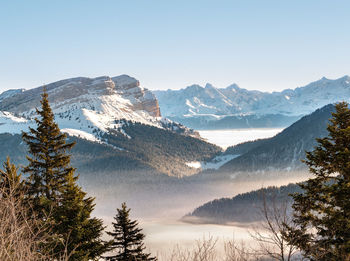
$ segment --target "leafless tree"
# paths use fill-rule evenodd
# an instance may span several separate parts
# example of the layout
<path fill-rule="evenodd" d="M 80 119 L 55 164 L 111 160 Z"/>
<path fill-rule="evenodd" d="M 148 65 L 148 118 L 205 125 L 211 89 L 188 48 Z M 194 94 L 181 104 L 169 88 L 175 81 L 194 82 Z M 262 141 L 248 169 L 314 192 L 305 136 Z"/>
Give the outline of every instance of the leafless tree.
<path fill-rule="evenodd" d="M 9 159 L 4 164 L 4 170 L 0 170 L 0 261 L 45 261 L 49 260 L 56 261 L 68 261 L 73 253 L 68 253 L 67 242 L 69 242 L 69 238 L 61 242 L 65 247 L 65 251 L 58 257 L 51 256 L 50 253 L 43 253 L 42 249 L 42 245 L 46 243 L 50 240 L 50 231 L 49 224 L 42 219 L 38 219 L 28 200 L 25 200 L 25 187 L 21 179 L 21 175 L 17 175 L 18 170 L 16 166 L 10 163 Z M 50 214 L 49 212 L 44 220 L 49 220 Z"/>
<path fill-rule="evenodd" d="M 192 249 L 184 249 L 182 248 L 178 245 L 174 248 L 168 257 L 165 257 L 166 260 L 173 261 L 215 261 L 217 260 L 217 256 L 216 245 L 218 240 L 211 236 L 208 237 L 210 238 L 205 238 L 204 236 L 202 240 L 197 240 L 194 248 Z"/>
<path fill-rule="evenodd" d="M 237 243 L 233 238 L 232 240 L 224 242 L 224 249 L 225 255 L 223 259 L 221 260 L 228 261 L 246 261 L 257 260 L 255 256 L 251 252 L 251 251 L 246 245 L 243 241 L 239 243 Z"/>
<path fill-rule="evenodd" d="M 202 240 L 197 240 L 195 249 L 193 251 L 192 256 L 192 260 L 195 261 L 213 261 L 217 258 L 216 246 L 218 239 L 214 239 L 213 236 L 209 236 L 207 240 L 204 236 Z"/>
<path fill-rule="evenodd" d="M 25 205 L 23 201 L 23 196 L 17 189 L 19 188 L 13 187 L 10 188 L 0 187 L 0 260 L 17 261 L 30 261 L 45 260 L 45 257 L 39 252 L 40 247 L 38 246 L 46 240 L 41 235 L 45 227 L 36 219 L 28 216 L 28 206 Z"/>
<path fill-rule="evenodd" d="M 287 199 L 283 199 L 277 200 L 275 196 L 270 200 L 268 201 L 265 194 L 263 194 L 262 206 L 260 209 L 260 214 L 263 220 L 249 232 L 252 238 L 255 240 L 259 247 L 255 252 L 255 256 L 266 257 L 273 260 L 288 261 L 292 261 L 297 250 L 295 246 L 289 245 L 282 235 L 285 231 L 286 227 L 283 225 L 293 226 L 292 219 L 290 213 L 290 205 Z"/>
<path fill-rule="evenodd" d="M 208 238 L 204 238 L 196 241 L 195 246 L 191 249 L 181 248 L 178 244 L 169 255 L 158 256 L 159 260 L 174 261 L 255 261 L 260 259 L 255 256 L 246 246 L 244 242 L 237 243 L 234 239 L 227 241 L 223 241 L 224 248 L 224 252 L 218 251 L 218 239 L 211 236 Z"/>

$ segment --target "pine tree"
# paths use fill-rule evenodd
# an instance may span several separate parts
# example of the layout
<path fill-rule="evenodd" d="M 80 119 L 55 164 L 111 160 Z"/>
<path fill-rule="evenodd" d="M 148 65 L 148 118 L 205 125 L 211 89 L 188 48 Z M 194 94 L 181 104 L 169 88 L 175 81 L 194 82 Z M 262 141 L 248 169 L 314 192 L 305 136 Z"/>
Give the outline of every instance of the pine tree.
<path fill-rule="evenodd" d="M 90 215 L 94 208 L 94 198 L 90 197 L 86 197 L 86 193 L 76 184 L 72 172 L 67 177 L 67 181 L 63 187 L 62 194 L 62 198 L 60 202 L 60 206 L 54 214 L 55 214 L 54 218 L 57 224 L 55 230 L 57 234 L 61 235 L 61 244 L 52 246 L 57 253 L 65 253 L 69 255 L 69 260 L 74 261 L 85 261 L 93 259 L 100 256 L 109 249 L 111 242 L 105 242 L 101 240 L 101 238 L 104 228 L 101 220 L 96 218 L 91 218 Z"/>
<path fill-rule="evenodd" d="M 143 241 L 146 236 L 142 233 L 142 229 L 138 228 L 138 223 L 136 220 L 132 221 L 129 216 L 130 211 L 131 210 L 127 208 L 126 203 L 123 203 L 121 209 L 117 209 L 117 213 L 114 219 L 115 219 L 116 223 L 112 223 L 114 228 L 114 232 L 107 232 L 107 234 L 113 236 L 114 240 L 112 244 L 112 248 L 118 250 L 117 254 L 113 256 L 107 257 L 107 260 L 116 261 L 149 261 L 156 260 L 156 258 L 152 257 L 148 254 L 144 253 L 145 247 Z"/>
<path fill-rule="evenodd" d="M 24 185 L 21 176 L 21 174 L 18 174 L 18 169 L 15 165 L 10 162 L 10 158 L 8 156 L 6 162 L 3 163 L 3 169 L 5 170 L 0 170 L 0 184 L 2 196 L 6 196 L 9 195 L 17 197 L 22 197 L 23 195 L 24 189 Z"/>
<path fill-rule="evenodd" d="M 29 128 L 29 133 L 22 132 L 22 138 L 28 144 L 29 152 L 33 157 L 26 156 L 29 163 L 22 172 L 30 175 L 26 183 L 28 189 L 27 194 L 29 198 L 33 201 L 33 207 L 40 217 L 48 216 L 56 206 L 58 202 L 58 194 L 60 189 L 65 181 L 66 176 L 75 169 L 70 166 L 70 156 L 65 152 L 73 147 L 75 143 L 66 143 L 66 135 L 60 132 L 58 125 L 54 121 L 54 115 L 50 107 L 48 100 L 48 95 L 44 89 L 41 102 L 41 110 L 36 109 L 37 114 L 42 118 L 35 118 L 37 129 Z"/>
<path fill-rule="evenodd" d="M 299 186 L 305 191 L 302 193 L 297 193 L 293 195 L 294 200 L 293 209 L 294 210 L 293 219 L 295 225 L 288 227 L 288 232 L 285 236 L 289 243 L 298 247 L 306 258 L 319 261 L 326 260 L 350 260 L 350 111 L 347 103 L 343 102 L 335 105 L 336 110 L 333 114 L 327 129 L 329 134 L 328 137 L 317 139 L 318 145 L 313 151 L 307 152 L 305 161 L 314 177 Z"/>
<path fill-rule="evenodd" d="M 70 164 L 70 155 L 66 153 L 74 146 L 74 143 L 66 143 L 66 135 L 60 132 L 58 125 L 54 122 L 54 115 L 48 101 L 48 95 L 44 89 L 41 102 L 42 108 L 36 111 L 41 118 L 36 118 L 37 128 L 30 128 L 28 133 L 23 133 L 23 139 L 28 145 L 31 157 L 27 157 L 29 164 L 24 168 L 24 172 L 30 175 L 26 183 L 27 191 L 27 199 L 32 205 L 35 212 L 39 218 L 50 225 L 48 232 L 50 237 L 43 249 L 54 258 L 66 258 L 68 260 L 88 260 L 95 259 L 108 250 L 109 245 L 100 239 L 102 232 L 104 228 L 101 220 L 89 217 L 94 209 L 93 198 L 85 198 L 86 195 L 76 183 L 78 177 L 74 175 L 75 169 Z"/>

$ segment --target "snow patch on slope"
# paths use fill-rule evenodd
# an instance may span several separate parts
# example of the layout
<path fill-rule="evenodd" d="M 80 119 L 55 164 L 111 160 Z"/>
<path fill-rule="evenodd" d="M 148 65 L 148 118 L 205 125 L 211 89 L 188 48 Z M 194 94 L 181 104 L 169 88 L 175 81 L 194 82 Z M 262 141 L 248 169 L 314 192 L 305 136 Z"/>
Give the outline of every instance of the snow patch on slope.
<path fill-rule="evenodd" d="M 71 129 L 65 128 L 66 129 L 61 129 L 61 131 L 68 134 L 68 135 L 84 139 L 95 142 L 99 142 L 99 140 L 93 135 L 84 131 L 75 129 Z"/>
<path fill-rule="evenodd" d="M 215 158 L 208 162 L 203 162 L 201 163 L 201 167 L 203 170 L 208 169 L 218 169 L 223 165 L 233 159 L 241 155 L 218 155 L 220 156 L 216 156 Z"/>
<path fill-rule="evenodd" d="M 219 155 L 210 161 L 204 162 L 194 161 L 185 163 L 188 167 L 192 168 L 205 170 L 210 169 L 218 169 L 223 165 L 229 161 L 239 156 L 240 155 Z"/>
<path fill-rule="evenodd" d="M 22 117 L 18 117 L 9 112 L 0 111 L 0 133 L 21 134 L 23 130 L 24 131 L 28 131 L 28 127 L 33 127 L 35 126 L 35 122 L 30 120 L 28 120 Z"/>
<path fill-rule="evenodd" d="M 191 161 L 193 162 L 189 162 L 185 163 L 188 167 L 197 169 L 201 168 L 201 163 L 198 161 Z"/>

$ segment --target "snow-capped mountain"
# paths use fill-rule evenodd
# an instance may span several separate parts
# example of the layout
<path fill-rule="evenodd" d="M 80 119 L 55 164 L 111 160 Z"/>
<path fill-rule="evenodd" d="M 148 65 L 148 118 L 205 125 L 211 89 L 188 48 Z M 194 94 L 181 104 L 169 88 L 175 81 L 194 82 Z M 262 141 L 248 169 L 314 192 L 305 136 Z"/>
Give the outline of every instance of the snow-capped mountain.
<path fill-rule="evenodd" d="M 157 99 L 150 91 L 140 86 L 139 82 L 135 79 L 126 75 L 114 77 L 85 78 L 81 77 L 63 80 L 46 85 L 49 101 L 57 122 L 61 130 L 69 135 L 69 138 L 77 141 L 77 145 L 73 151 L 73 162 L 79 171 L 89 173 L 96 170 L 125 175 L 131 171 L 139 173 L 166 174 L 172 176 L 181 176 L 195 174 L 200 170 L 189 167 L 186 163 L 190 161 L 204 160 L 210 158 L 218 152 L 219 148 L 200 139 L 198 133 L 168 119 L 161 117 Z M 40 108 L 40 103 L 43 86 L 32 89 L 7 91 L 0 95 L 0 150 L 4 152 L 0 160 L 9 155 L 19 164 L 26 164 L 25 156 L 26 150 L 25 145 L 21 140 L 20 133 L 36 126 L 34 119 L 37 115 L 36 108 Z"/>
<path fill-rule="evenodd" d="M 98 139 L 97 135 L 100 131 L 105 132 L 109 129 L 117 129 L 122 132 L 121 120 L 137 122 L 161 128 L 181 128 L 181 126 L 166 119 L 161 118 L 158 102 L 152 92 L 140 86 L 139 80 L 126 75 L 120 75 L 122 76 L 112 77 L 105 76 L 91 79 L 82 77 L 63 80 L 47 85 L 46 87 L 51 105 L 57 122 L 62 130 L 74 136 L 78 136 L 93 140 Z M 28 90 L 12 90 L 6 91 L 0 95 L 0 132 L 19 133 L 34 123 L 33 119 L 36 115 L 36 108 L 40 107 L 40 100 L 43 86 Z"/>
<path fill-rule="evenodd" d="M 249 121 L 246 127 L 254 127 L 256 121 L 266 118 L 266 122 L 272 117 L 278 117 L 284 120 L 286 126 L 295 121 L 296 117 L 300 117 L 309 113 L 327 104 L 343 100 L 350 101 L 350 76 L 345 76 L 335 80 L 324 78 L 304 86 L 294 89 L 287 89 L 281 92 L 267 93 L 269 92 L 252 91 L 240 88 L 235 84 L 225 88 L 216 88 L 209 84 L 204 87 L 197 85 L 193 85 L 181 90 L 153 91 L 158 99 L 161 109 L 162 115 L 178 121 L 187 124 L 192 120 L 195 124 L 188 126 L 197 128 L 214 125 L 218 121 L 221 128 L 225 125 L 232 128 L 229 122 L 232 121 L 233 125 L 239 124 L 240 120 Z"/>

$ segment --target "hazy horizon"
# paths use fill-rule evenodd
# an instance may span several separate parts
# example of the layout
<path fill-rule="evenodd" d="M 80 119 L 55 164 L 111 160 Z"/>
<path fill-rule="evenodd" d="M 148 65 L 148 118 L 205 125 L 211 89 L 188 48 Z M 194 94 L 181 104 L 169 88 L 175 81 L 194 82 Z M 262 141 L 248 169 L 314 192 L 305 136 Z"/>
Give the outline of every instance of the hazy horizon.
<path fill-rule="evenodd" d="M 194 83 L 184 86 L 177 88 L 159 89 L 155 89 L 149 86 L 145 86 L 140 79 L 136 78 L 140 83 L 141 86 L 148 89 L 152 91 L 156 91 L 175 90 L 179 90 L 184 89 L 193 85 L 198 85 L 204 87 L 208 84 L 210 84 L 216 88 L 226 88 L 232 85 L 236 85 L 240 88 L 249 90 L 250 91 L 258 91 L 271 93 L 274 92 L 280 92 L 287 89 L 295 89 L 300 87 L 304 87 L 309 84 L 316 81 L 323 79 L 321 78 L 326 78 L 330 80 L 336 80 L 340 78 L 347 76 L 350 74 L 346 74 L 335 78 L 331 78 L 323 76 L 323 77 L 316 79 L 310 81 L 301 85 L 290 88 L 283 88 L 279 90 L 263 90 L 258 88 L 254 88 L 248 89 L 233 81 L 232 83 L 225 86 L 219 86 L 214 83 L 210 82 L 206 82 L 202 84 L 198 83 Z M 123 75 L 123 74 L 118 75 L 114 74 L 112 75 L 105 75 L 87 76 L 83 76 L 81 75 L 72 77 L 53 80 L 49 82 L 45 82 L 41 84 L 33 86 L 24 86 L 17 88 L 1 88 L 0 86 L 0 94 L 5 91 L 13 89 L 23 89 L 27 90 L 36 88 L 49 84 L 63 80 L 73 78 L 83 77 L 92 78 L 96 78 L 105 76 L 112 77 Z M 125 74 L 131 77 L 135 78 L 133 75 Z"/>

